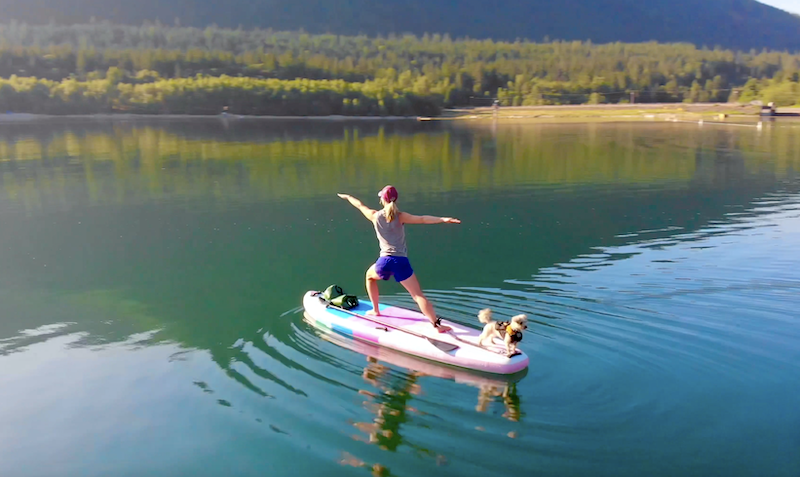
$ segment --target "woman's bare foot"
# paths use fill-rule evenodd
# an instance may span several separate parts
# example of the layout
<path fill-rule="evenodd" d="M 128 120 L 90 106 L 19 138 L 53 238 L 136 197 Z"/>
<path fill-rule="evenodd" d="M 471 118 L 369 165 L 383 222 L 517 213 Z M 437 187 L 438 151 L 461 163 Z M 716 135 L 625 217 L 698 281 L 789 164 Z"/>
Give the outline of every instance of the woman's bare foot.
<path fill-rule="evenodd" d="M 374 310 L 374 309 L 366 312 L 366 315 L 375 316 L 381 316 L 380 311 L 378 310 Z"/>

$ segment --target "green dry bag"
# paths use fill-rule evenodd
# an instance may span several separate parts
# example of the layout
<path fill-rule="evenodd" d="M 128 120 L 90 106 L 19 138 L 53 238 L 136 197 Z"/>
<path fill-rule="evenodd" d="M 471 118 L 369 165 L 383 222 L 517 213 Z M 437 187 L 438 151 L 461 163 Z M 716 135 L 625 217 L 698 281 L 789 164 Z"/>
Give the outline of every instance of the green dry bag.
<path fill-rule="evenodd" d="M 323 296 L 324 299 L 329 302 L 336 298 L 341 296 L 345 294 L 343 289 L 339 286 L 334 284 L 330 286 L 324 291 Z"/>

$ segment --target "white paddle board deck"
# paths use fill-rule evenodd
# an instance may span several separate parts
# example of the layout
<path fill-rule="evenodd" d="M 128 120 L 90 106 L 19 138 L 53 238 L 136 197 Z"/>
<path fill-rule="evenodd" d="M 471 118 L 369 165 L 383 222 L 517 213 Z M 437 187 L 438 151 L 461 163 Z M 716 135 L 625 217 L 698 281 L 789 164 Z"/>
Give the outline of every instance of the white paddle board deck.
<path fill-rule="evenodd" d="M 367 364 L 365 369 L 373 363 L 382 363 L 402 368 L 410 372 L 416 372 L 422 375 L 451 380 L 457 383 L 472 386 L 479 388 L 486 387 L 501 388 L 521 381 L 527 374 L 528 368 L 511 375 L 490 374 L 452 366 L 445 365 L 367 342 L 347 337 L 329 330 L 317 328 L 314 320 L 305 312 L 303 312 L 305 321 L 315 327 L 322 338 L 332 343 L 365 356 Z"/>
<path fill-rule="evenodd" d="M 511 357 L 506 356 L 505 345 L 496 340 L 490 345 L 487 340 L 484 346 L 478 346 L 479 330 L 443 320 L 442 322 L 453 329 L 448 333 L 439 333 L 425 316 L 416 311 L 394 306 L 380 305 L 380 316 L 367 316 L 366 312 L 372 309 L 371 303 L 359 299 L 359 306 L 345 311 L 329 305 L 321 297 L 320 292 L 310 291 L 304 295 L 303 304 L 306 313 L 313 321 L 313 325 L 325 331 L 331 331 L 354 339 L 381 346 L 421 358 L 456 367 L 496 374 L 514 374 L 527 368 L 530 358 L 518 348 L 518 353 Z M 450 351 L 444 351 L 425 338 L 417 335 L 422 335 L 458 348 Z M 372 320 L 373 319 L 391 326 L 384 326 Z"/>

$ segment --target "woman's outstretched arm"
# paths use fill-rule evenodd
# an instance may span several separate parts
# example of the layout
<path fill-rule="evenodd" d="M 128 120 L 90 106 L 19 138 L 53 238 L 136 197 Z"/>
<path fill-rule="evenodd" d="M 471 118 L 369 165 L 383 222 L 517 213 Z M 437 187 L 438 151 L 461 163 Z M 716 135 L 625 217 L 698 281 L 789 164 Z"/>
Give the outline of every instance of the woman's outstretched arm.
<path fill-rule="evenodd" d="M 341 198 L 349 201 L 351 205 L 352 205 L 361 211 L 362 213 L 367 219 L 372 220 L 374 215 L 376 211 L 366 206 L 358 199 L 347 194 L 336 194 Z"/>
<path fill-rule="evenodd" d="M 458 224 L 462 222 L 458 219 L 449 217 L 439 217 L 427 215 L 417 216 L 405 212 L 401 212 L 400 219 L 404 224 L 430 224 L 451 223 Z"/>

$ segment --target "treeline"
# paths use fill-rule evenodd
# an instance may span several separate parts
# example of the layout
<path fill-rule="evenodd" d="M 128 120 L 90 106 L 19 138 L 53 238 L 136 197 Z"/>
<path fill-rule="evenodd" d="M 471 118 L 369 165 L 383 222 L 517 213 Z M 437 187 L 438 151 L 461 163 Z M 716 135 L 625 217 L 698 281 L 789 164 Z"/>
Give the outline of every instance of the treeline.
<path fill-rule="evenodd" d="M 612 102 L 694 102 L 760 99 L 753 91 L 766 91 L 766 87 L 753 88 L 751 84 L 795 83 L 800 67 L 800 54 L 768 51 L 741 52 L 718 49 L 699 49 L 690 44 L 620 43 L 597 45 L 587 42 L 497 42 L 489 40 L 453 39 L 445 35 L 408 35 L 381 37 L 321 35 L 263 30 L 234 30 L 211 27 L 205 29 L 146 25 L 138 27 L 102 23 L 70 26 L 12 24 L 0 25 L 0 77 L 20 76 L 60 82 L 68 79 L 88 83 L 104 79 L 109 68 L 120 71 L 119 83 L 135 86 L 185 78 L 231 76 L 257 80 L 280 79 L 341 80 L 352 84 L 382 81 L 425 102 L 435 103 L 437 108 L 489 103 L 495 97 L 505 105 L 564 104 Z M 797 103 L 800 99 L 782 95 L 780 101 Z"/>
<path fill-rule="evenodd" d="M 742 93 L 739 99 L 743 101 L 761 100 L 764 102 L 772 102 L 779 106 L 785 106 L 800 105 L 800 73 L 796 72 L 792 72 L 786 74 L 780 75 L 772 79 L 762 79 L 764 80 L 753 79 L 749 80 L 742 89 Z"/>
<path fill-rule="evenodd" d="M 144 114 L 198 114 L 215 115 L 227 111 L 237 114 L 254 115 L 320 116 L 333 115 L 366 116 L 434 116 L 440 113 L 441 95 L 432 94 L 427 86 L 428 94 L 424 97 L 413 93 L 413 85 L 409 90 L 386 80 L 379 80 L 354 83 L 337 80 L 287 80 L 200 76 L 193 78 L 164 79 L 148 83 L 134 84 L 122 82 L 122 71 L 112 67 L 106 74 L 106 78 L 81 81 L 71 78 L 60 81 L 12 76 L 9 80 L 0 79 L 0 110 L 46 114 L 81 114 L 122 112 Z"/>

